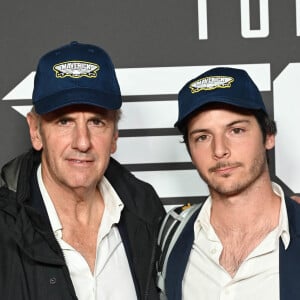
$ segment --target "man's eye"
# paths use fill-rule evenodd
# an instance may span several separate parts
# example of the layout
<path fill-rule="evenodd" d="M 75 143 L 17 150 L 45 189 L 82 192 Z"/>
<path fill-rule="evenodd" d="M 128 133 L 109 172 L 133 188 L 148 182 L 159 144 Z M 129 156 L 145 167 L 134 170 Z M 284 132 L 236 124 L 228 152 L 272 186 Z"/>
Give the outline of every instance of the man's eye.
<path fill-rule="evenodd" d="M 201 135 L 197 137 L 197 141 L 201 141 L 199 142 L 207 140 L 208 136 L 206 135 Z"/>
<path fill-rule="evenodd" d="M 239 134 L 243 132 L 244 132 L 244 130 L 240 128 L 233 128 L 232 131 L 234 134 Z"/>
<path fill-rule="evenodd" d="M 99 126 L 106 124 L 105 123 L 103 120 L 99 119 L 92 119 L 90 122 L 94 125 Z"/>
<path fill-rule="evenodd" d="M 69 120 L 67 119 L 61 119 L 57 122 L 61 125 L 65 125 L 68 124 Z"/>

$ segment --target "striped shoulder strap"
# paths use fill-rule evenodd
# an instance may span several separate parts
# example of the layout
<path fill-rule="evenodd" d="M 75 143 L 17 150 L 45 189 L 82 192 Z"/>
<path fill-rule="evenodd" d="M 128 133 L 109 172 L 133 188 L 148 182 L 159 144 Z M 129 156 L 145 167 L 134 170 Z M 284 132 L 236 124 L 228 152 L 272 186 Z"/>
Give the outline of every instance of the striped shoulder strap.
<path fill-rule="evenodd" d="M 169 256 L 177 240 L 186 224 L 189 220 L 192 215 L 199 209 L 200 209 L 203 203 L 202 203 L 192 205 L 188 204 L 184 206 L 177 207 L 170 210 L 165 217 L 160 229 L 158 239 L 158 244 L 161 250 L 161 254 L 157 263 L 157 285 L 160 290 L 160 300 L 166 300 L 167 298 L 165 294 L 165 282 L 166 270 Z"/>

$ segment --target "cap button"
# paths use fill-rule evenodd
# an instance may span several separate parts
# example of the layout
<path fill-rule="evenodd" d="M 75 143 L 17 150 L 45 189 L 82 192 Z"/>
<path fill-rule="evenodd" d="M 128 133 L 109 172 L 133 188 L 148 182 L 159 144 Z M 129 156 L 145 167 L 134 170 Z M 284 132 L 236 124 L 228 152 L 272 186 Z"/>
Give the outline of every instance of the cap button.
<path fill-rule="evenodd" d="M 77 46 L 79 43 L 77 41 L 73 41 L 69 44 L 71 44 L 71 46 Z"/>

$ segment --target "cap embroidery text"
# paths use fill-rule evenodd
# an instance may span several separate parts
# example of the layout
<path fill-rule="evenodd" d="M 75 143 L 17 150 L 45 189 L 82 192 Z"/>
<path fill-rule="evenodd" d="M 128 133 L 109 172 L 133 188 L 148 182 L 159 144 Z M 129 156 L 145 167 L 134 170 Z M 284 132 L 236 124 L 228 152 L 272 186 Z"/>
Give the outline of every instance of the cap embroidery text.
<path fill-rule="evenodd" d="M 219 88 L 230 88 L 231 84 L 234 80 L 234 78 L 225 76 L 209 76 L 211 77 L 207 77 L 201 78 L 191 83 L 189 86 L 191 93 L 197 93 L 203 90 L 213 90 Z"/>
<path fill-rule="evenodd" d="M 64 62 L 54 65 L 53 70 L 55 71 L 57 79 L 58 78 L 63 78 L 68 76 L 74 78 L 88 77 L 89 78 L 96 78 L 97 76 L 97 71 L 99 71 L 100 67 L 98 64 L 90 63 L 92 62 L 78 61 L 66 61 L 68 62 Z"/>

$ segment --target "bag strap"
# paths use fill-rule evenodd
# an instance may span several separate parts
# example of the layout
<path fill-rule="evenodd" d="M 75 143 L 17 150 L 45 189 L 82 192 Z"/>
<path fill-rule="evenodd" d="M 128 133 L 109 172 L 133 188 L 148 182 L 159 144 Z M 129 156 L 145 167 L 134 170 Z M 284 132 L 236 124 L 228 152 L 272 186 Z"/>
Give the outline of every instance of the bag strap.
<path fill-rule="evenodd" d="M 164 219 L 159 232 L 158 240 L 158 244 L 161 250 L 161 254 L 157 263 L 157 285 L 160 290 L 160 299 L 162 300 L 167 299 L 165 293 L 165 283 L 166 271 L 169 257 L 171 252 L 183 229 L 190 218 L 200 207 L 204 204 L 202 203 L 192 205 L 188 204 L 187 205 L 174 208 L 169 211 Z"/>

